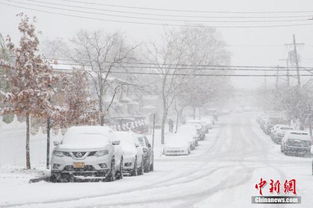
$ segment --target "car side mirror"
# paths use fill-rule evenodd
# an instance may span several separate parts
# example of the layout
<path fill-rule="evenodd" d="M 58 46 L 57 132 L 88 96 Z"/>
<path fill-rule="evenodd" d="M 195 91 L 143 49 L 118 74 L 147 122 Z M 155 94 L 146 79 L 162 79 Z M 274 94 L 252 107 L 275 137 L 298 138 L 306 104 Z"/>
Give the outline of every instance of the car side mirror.
<path fill-rule="evenodd" d="M 120 143 L 120 141 L 118 140 L 114 141 L 113 140 L 112 145 L 119 145 Z"/>
<path fill-rule="evenodd" d="M 136 143 L 135 145 L 137 149 L 139 146 L 140 145 Z"/>
<path fill-rule="evenodd" d="M 148 148 L 151 148 L 151 144 L 147 143 L 149 144 L 147 144 Z"/>
<path fill-rule="evenodd" d="M 54 146 L 58 146 L 60 143 L 60 141 L 53 141 Z"/>

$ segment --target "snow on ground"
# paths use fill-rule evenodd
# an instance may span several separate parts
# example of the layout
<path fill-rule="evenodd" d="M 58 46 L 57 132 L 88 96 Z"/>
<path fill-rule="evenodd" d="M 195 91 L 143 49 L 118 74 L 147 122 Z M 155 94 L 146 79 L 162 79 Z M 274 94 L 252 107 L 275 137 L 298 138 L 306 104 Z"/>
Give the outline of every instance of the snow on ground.
<path fill-rule="evenodd" d="M 22 129 L 14 128 L 0 132 L 0 165 L 0 207 L 21 207 L 42 208 L 47 207 L 51 208 L 64 207 L 201 207 L 312 207 L 313 201 L 311 196 L 313 191 L 312 158 L 286 156 L 281 153 L 278 145 L 274 144 L 269 137 L 263 134 L 254 120 L 254 115 L 250 113 L 242 114 L 238 113 L 224 118 L 219 122 L 218 127 L 214 128 L 190 156 L 159 156 L 162 146 L 156 140 L 157 156 L 155 163 L 155 171 L 138 177 L 126 177 L 122 180 L 108 183 L 59 183 L 55 184 L 43 181 L 38 183 L 27 184 L 29 178 L 46 174 L 44 170 L 45 157 L 43 157 L 44 149 L 39 151 L 39 147 L 45 146 L 45 138 L 40 136 L 32 138 L 33 154 L 39 157 L 32 157 L 34 166 L 37 170 L 24 171 L 20 169 L 24 164 L 22 157 L 24 153 L 24 147 L 20 138 L 24 133 Z M 302 204 L 283 206 L 257 205 L 251 204 L 251 196 L 258 195 L 258 191 L 254 187 L 261 177 L 267 180 L 274 179 L 283 181 L 296 178 L 298 195 L 302 197 Z M 270 195 L 267 189 L 263 189 L 266 195 Z M 159 131 L 156 131 L 156 138 L 159 138 Z"/>

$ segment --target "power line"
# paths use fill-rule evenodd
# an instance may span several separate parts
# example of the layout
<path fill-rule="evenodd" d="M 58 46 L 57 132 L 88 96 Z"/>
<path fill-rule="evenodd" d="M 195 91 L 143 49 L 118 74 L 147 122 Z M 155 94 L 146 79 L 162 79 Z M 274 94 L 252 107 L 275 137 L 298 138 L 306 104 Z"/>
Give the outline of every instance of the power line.
<path fill-rule="evenodd" d="M 286 75 L 278 74 L 230 74 L 232 73 L 226 74 L 218 74 L 198 73 L 171 73 L 153 72 L 125 71 L 121 71 L 111 70 L 110 73 L 115 74 L 134 75 L 150 75 L 154 76 L 156 75 L 160 76 L 164 75 L 173 76 L 187 76 L 206 77 L 278 77 L 276 76 L 282 77 L 286 77 Z M 83 69 L 64 69 L 61 68 L 57 69 L 53 69 L 53 71 L 61 73 L 67 73 L 72 71 L 75 70 L 79 71 L 83 70 L 86 71 Z M 301 74 L 301 76 L 308 77 L 312 77 L 313 75 L 313 74 Z M 104 70 L 100 73 L 106 73 L 110 71 Z M 100 72 L 98 71 L 88 70 L 91 72 Z M 6 66 L 0 64 L 0 66 L 10 67 L 11 66 Z M 289 78 L 294 76 L 289 74 Z"/>
<path fill-rule="evenodd" d="M 176 19 L 172 19 L 156 18 L 146 17 L 143 19 L 148 20 L 154 21 L 173 22 L 183 22 L 183 23 L 187 22 L 192 23 L 257 23 L 278 22 L 299 22 L 310 21 L 307 19 L 286 19 L 280 20 L 282 19 L 276 20 L 198 20 Z M 77 13 L 82 14 L 100 15 L 113 17 L 122 18 L 133 19 L 137 19 L 142 20 L 143 18 L 142 17 L 134 16 L 121 15 L 111 14 L 100 12 L 91 11 L 79 10 L 67 8 L 53 6 L 52 7 L 50 3 L 46 2 L 42 3 L 44 4 L 38 3 L 27 3 L 19 1 L 9 0 L 5 0 L 5 1 L 14 3 L 18 3 L 20 4 L 33 6 L 37 7 L 54 9 L 64 11 L 76 12 Z M 59 4 L 53 3 L 53 5 L 57 5 Z M 37 2 L 41 2 L 39 1 L 34 1 Z"/>
<path fill-rule="evenodd" d="M 251 71 L 260 70 L 258 71 L 271 70 L 276 71 L 278 66 L 260 65 L 235 65 L 201 64 L 174 64 L 168 63 L 162 64 L 150 62 L 122 62 L 117 64 L 116 66 L 121 66 L 133 68 L 137 68 L 136 67 L 145 69 L 157 68 L 180 69 L 198 69 L 219 70 L 223 71 L 232 70 L 253 70 Z M 73 61 L 73 59 L 67 58 L 59 58 L 47 57 L 43 57 L 45 60 L 54 62 L 55 61 L 58 63 L 50 63 L 51 65 L 78 66 L 89 66 L 89 64 L 77 63 L 62 63 L 58 61 Z M 288 70 L 291 71 L 296 71 L 298 67 L 301 70 L 305 71 L 309 70 L 313 70 L 313 66 L 287 66 L 289 67 L 280 66 L 280 71 Z M 113 63 L 109 61 L 101 61 L 106 65 L 110 65 Z M 90 61 L 87 59 L 78 59 L 81 61 Z M 15 56 L 9 56 L 13 58 Z"/>
<path fill-rule="evenodd" d="M 178 67 L 200 67 L 219 68 L 247 68 L 266 69 L 275 69 L 276 71 L 276 66 L 256 65 L 228 65 L 208 64 L 174 64 L 166 63 L 168 64 L 163 64 L 148 62 L 123 62 L 120 64 L 126 65 L 130 65 L 147 66 L 157 67 L 161 66 L 165 67 L 169 67 L 173 66 Z M 63 59 L 45 58 L 48 60 L 54 60 L 59 61 L 57 60 L 70 61 L 74 61 L 71 59 Z M 300 69 L 312 69 L 313 67 L 303 67 L 299 66 Z M 110 64 L 112 64 L 112 62 L 107 61 L 103 61 L 103 63 Z M 290 69 L 294 68 L 295 69 L 298 67 L 289 66 L 288 68 Z M 286 69 L 287 67 L 279 67 L 282 69 Z M 89 60 L 79 59 L 82 61 L 87 61 Z M 61 62 L 60 65 L 62 65 Z"/>
<path fill-rule="evenodd" d="M 308 13 L 312 14 L 313 12 L 313 11 L 265 11 L 214 11 L 194 10 L 171 9 L 159 8 L 145 7 L 131 6 L 119 5 L 103 3 L 89 2 L 82 1 L 78 0 L 64 0 L 62 1 L 69 2 L 85 4 L 100 6 L 114 7 L 117 8 L 138 9 L 141 10 L 164 11 L 171 12 L 198 13 L 210 13 L 221 14 L 219 13 L 228 14 L 273 14 L 292 13 Z"/>
<path fill-rule="evenodd" d="M 72 14 L 68 14 L 52 11 L 42 9 L 38 9 L 30 7 L 22 6 L 10 3 L 2 2 L 0 2 L 0 4 L 16 8 L 25 9 L 33 11 L 35 11 L 47 14 L 53 14 L 70 17 L 74 17 L 76 18 L 94 20 L 108 22 L 122 23 L 133 24 L 141 25 L 160 26 L 168 26 L 189 27 L 206 27 L 203 25 L 196 25 L 176 24 L 161 23 L 147 22 L 127 21 L 122 20 L 106 19 L 96 17 L 84 16 Z M 305 24 L 285 24 L 265 25 L 214 25 L 211 27 L 220 28 L 277 28 L 290 27 L 303 26 L 307 26 L 312 25 L 312 23 L 308 24 L 303 23 Z"/>
<path fill-rule="evenodd" d="M 230 17 L 212 17 L 205 16 L 207 17 L 201 16 L 172 15 L 160 14 L 156 14 L 137 12 L 122 11 L 110 10 L 101 8 L 97 8 L 82 6 L 63 4 L 58 3 L 54 2 L 53 3 L 44 1 L 36 0 L 24 0 L 30 2 L 38 2 L 37 4 L 31 3 L 27 3 L 27 5 L 32 5 L 42 7 L 47 7 L 41 4 L 48 5 L 53 5 L 53 9 L 63 9 L 65 8 L 55 7 L 55 5 L 64 7 L 77 8 L 86 10 L 92 10 L 93 12 L 78 10 L 69 9 L 70 11 L 91 14 L 97 14 L 101 15 L 108 16 L 123 18 L 127 18 L 142 19 L 143 18 L 148 20 L 165 21 L 163 20 L 169 21 L 192 22 L 281 22 L 300 21 L 304 21 L 308 20 L 313 17 L 308 15 L 298 16 L 284 16 L 274 17 L 276 16 L 268 17 L 238 17 L 234 16 Z M 227 20 L 198 20 L 199 18 L 202 19 L 230 19 L 228 18 L 235 19 L 262 19 L 273 19 L 271 20 L 240 20 L 242 21 L 234 20 L 231 21 Z M 190 19 L 164 19 L 164 17 L 176 17 L 188 18 Z M 108 14 L 107 12 L 123 14 L 128 14 L 135 15 L 137 16 L 129 16 L 112 14 Z M 157 16 L 163 18 L 150 18 L 152 16 Z M 20 3 L 25 4 L 24 2 L 18 1 L 14 1 Z M 15 2 L 11 0 L 9 0 L 5 0 L 9 2 Z M 141 17 L 142 15 L 147 16 L 151 16 L 149 17 Z M 198 18 L 192 20 L 191 18 Z M 293 19 L 287 19 L 291 17 Z M 139 17 L 136 15 L 141 15 Z M 301 17 L 301 19 L 297 18 Z M 101 12 L 94 12 L 99 11 Z"/>
<path fill-rule="evenodd" d="M 197 66 L 191 67 L 187 67 L 177 66 L 179 67 L 167 66 L 159 67 L 155 65 L 147 66 L 137 65 L 131 65 L 125 64 L 127 65 L 120 64 L 122 65 L 118 65 L 115 67 L 120 67 L 132 69 L 166 69 L 170 70 L 171 69 L 180 70 L 184 70 L 203 71 L 262 71 L 260 72 L 269 71 L 277 71 L 277 69 L 271 68 L 256 68 L 250 67 L 252 68 L 240 67 L 201 67 Z M 51 65 L 58 66 L 56 65 L 67 66 L 71 66 L 75 69 L 75 66 L 82 67 L 90 67 L 90 65 L 89 64 L 85 65 L 79 64 L 61 63 L 59 64 L 53 64 Z M 295 69 L 290 69 L 282 67 L 280 67 L 280 71 L 298 71 Z M 299 71 L 309 71 L 309 72 L 313 71 L 313 67 L 311 68 L 304 68 Z"/>
<path fill-rule="evenodd" d="M 114 71 L 110 71 L 110 73 L 115 74 L 123 74 L 143 75 L 162 76 L 162 75 L 173 76 L 187 76 L 206 77 L 274 77 L 281 76 L 286 77 L 286 75 L 266 74 L 211 74 L 203 73 L 199 74 L 181 73 L 168 73 L 150 72 L 139 72 L 135 71 L 131 72 L 123 71 L 116 71 L 112 70 Z M 300 76 L 311 77 L 313 76 L 313 74 L 303 74 Z M 69 70 L 67 69 L 59 69 L 57 70 L 53 70 L 59 72 Z M 103 71 L 100 73 L 106 73 L 109 71 Z M 98 72 L 96 71 L 90 71 L 93 72 Z"/>

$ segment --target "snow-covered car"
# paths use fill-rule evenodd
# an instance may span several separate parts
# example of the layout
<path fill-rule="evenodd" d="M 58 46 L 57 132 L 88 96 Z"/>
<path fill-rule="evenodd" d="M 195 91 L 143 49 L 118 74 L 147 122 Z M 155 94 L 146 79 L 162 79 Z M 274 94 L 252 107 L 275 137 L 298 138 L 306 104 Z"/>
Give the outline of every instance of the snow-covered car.
<path fill-rule="evenodd" d="M 122 178 L 123 160 L 123 156 L 121 148 L 119 145 L 120 142 L 109 127 L 97 126 L 78 126 L 69 128 L 63 138 L 61 143 L 57 144 L 53 151 L 51 162 L 51 180 L 55 182 L 64 181 L 64 182 L 71 181 L 75 179 L 83 179 L 104 180 L 111 181 Z"/>
<path fill-rule="evenodd" d="M 206 125 L 203 121 L 199 120 L 190 120 L 186 122 L 186 126 L 193 126 L 193 128 L 195 128 L 197 132 L 197 136 L 199 137 L 199 140 L 204 140 L 205 138 L 205 134 L 208 133 L 209 128 L 210 127 Z"/>
<path fill-rule="evenodd" d="M 179 135 L 175 134 L 173 134 L 167 138 L 167 141 L 164 146 L 163 153 L 165 155 L 189 155 L 191 151 L 190 146 L 190 144 Z"/>
<path fill-rule="evenodd" d="M 294 129 L 294 128 L 288 125 L 275 125 L 273 128 L 271 135 L 272 140 L 276 143 L 279 144 L 280 144 L 282 139 L 287 131 L 295 130 Z"/>
<path fill-rule="evenodd" d="M 201 139 L 200 134 L 199 136 L 199 131 L 197 129 L 194 125 L 190 125 L 186 124 L 187 125 L 183 125 L 179 128 L 178 133 L 184 140 L 189 142 L 191 146 L 191 150 L 195 149 L 196 146 L 198 146 L 198 141 L 202 140 Z"/>
<path fill-rule="evenodd" d="M 136 138 L 136 136 L 131 132 L 121 131 L 115 133 L 117 137 L 120 141 L 120 145 L 123 151 L 123 172 L 126 173 L 130 174 L 131 176 L 142 175 L 144 172 L 144 161 L 143 148 L 140 148 L 140 146 Z"/>
<path fill-rule="evenodd" d="M 308 132 L 302 131 L 290 131 L 286 133 L 282 140 L 281 145 L 281 152 L 282 152 L 287 155 L 288 154 L 292 153 L 297 155 L 301 155 L 303 156 L 305 155 L 311 151 L 312 139 Z"/>
<path fill-rule="evenodd" d="M 137 140 L 139 144 L 139 145 L 142 149 L 144 157 L 144 172 L 149 172 L 154 170 L 154 165 L 153 160 L 154 154 L 151 143 L 150 142 L 146 136 L 142 134 L 135 134 Z"/>
<path fill-rule="evenodd" d="M 278 124 L 286 124 L 288 123 L 284 117 L 282 116 L 272 116 L 268 117 L 265 121 L 263 127 L 263 132 L 264 130 L 265 134 L 270 135 L 272 132 L 274 126 Z"/>

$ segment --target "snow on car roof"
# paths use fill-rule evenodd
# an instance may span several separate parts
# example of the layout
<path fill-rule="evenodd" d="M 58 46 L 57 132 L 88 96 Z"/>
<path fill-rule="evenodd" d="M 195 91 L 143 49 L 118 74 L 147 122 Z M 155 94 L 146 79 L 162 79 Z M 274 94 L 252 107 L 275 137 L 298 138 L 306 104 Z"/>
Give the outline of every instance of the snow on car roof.
<path fill-rule="evenodd" d="M 76 126 L 68 129 L 68 130 L 64 136 L 62 143 L 60 146 L 62 148 L 97 148 L 105 146 L 110 143 L 112 139 L 116 137 L 113 133 L 113 132 L 109 127 L 103 126 Z"/>

